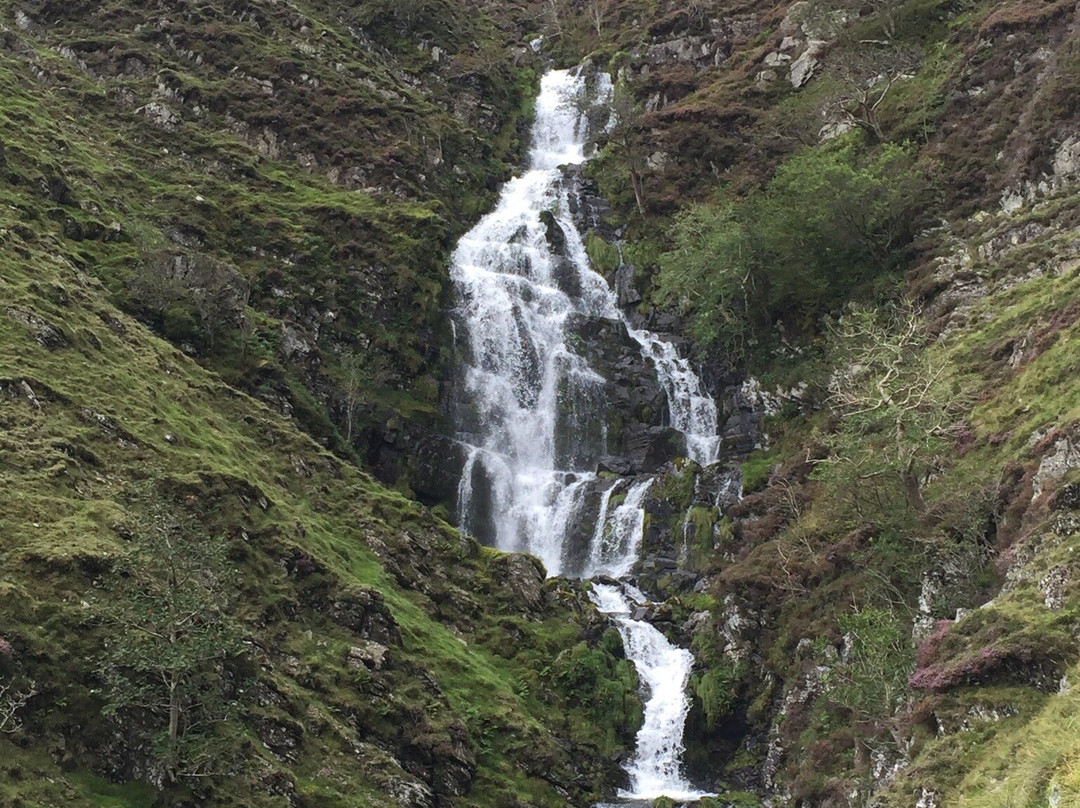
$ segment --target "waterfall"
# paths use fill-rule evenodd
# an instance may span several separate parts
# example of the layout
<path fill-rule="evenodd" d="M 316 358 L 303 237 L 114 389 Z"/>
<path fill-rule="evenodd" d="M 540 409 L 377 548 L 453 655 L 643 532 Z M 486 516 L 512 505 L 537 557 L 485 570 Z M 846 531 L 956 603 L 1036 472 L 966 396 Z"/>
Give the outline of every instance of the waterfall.
<path fill-rule="evenodd" d="M 652 482 L 651 478 L 629 484 L 625 499 L 608 515 L 610 500 L 619 483 L 614 484 L 605 490 L 592 537 L 588 562 L 581 577 L 591 578 L 603 575 L 612 578 L 620 578 L 628 574 L 638 555 L 644 524 L 643 500 Z"/>
<path fill-rule="evenodd" d="M 568 340 L 568 319 L 583 316 L 622 324 L 666 393 L 671 426 L 685 435 L 688 456 L 704 465 L 717 457 L 716 407 L 687 361 L 664 339 L 626 324 L 606 281 L 591 269 L 581 235 L 574 223 L 568 181 L 560 166 L 583 163 L 590 122 L 610 115 L 612 87 L 607 74 L 562 70 L 545 74 L 537 100 L 528 171 L 505 184 L 495 208 L 460 240 L 452 257 L 451 276 L 456 291 L 455 338 L 460 361 L 456 406 L 457 436 L 468 452 L 456 498 L 461 528 L 502 550 L 530 552 L 542 560 L 550 575 L 621 578 L 629 574 L 640 552 L 645 516 L 643 505 L 653 477 L 603 478 L 596 473 L 597 461 L 608 449 L 604 380 Z M 593 597 L 600 610 L 611 615 L 649 696 L 633 762 L 626 767 L 633 787 L 623 797 L 650 798 L 664 794 L 686 799 L 701 796 L 681 776 L 682 733 L 688 706 L 685 688 L 693 662 L 690 652 L 673 647 L 650 623 L 632 618 L 631 600 L 644 598 L 628 583 L 621 587 L 596 584 Z"/>
<path fill-rule="evenodd" d="M 693 662 L 691 652 L 673 646 L 662 633 L 646 621 L 632 619 L 632 602 L 619 587 L 606 584 L 594 584 L 593 596 L 598 609 L 612 618 L 623 640 L 628 658 L 634 661 L 639 674 L 649 693 L 643 724 L 637 735 L 637 749 L 627 768 L 631 784 L 630 789 L 620 791 L 620 797 L 638 800 L 651 800 L 664 795 L 682 801 L 699 799 L 707 794 L 697 790 L 682 777 L 679 764 L 682 752 L 682 730 L 689 708 L 685 692 Z"/>
<path fill-rule="evenodd" d="M 667 394 L 673 426 L 686 436 L 688 457 L 703 466 L 715 462 L 719 452 L 720 438 L 716 435 L 717 411 L 715 403 L 705 390 L 701 381 L 685 358 L 680 357 L 672 344 L 647 331 L 630 329 L 630 334 L 642 347 L 643 354 L 654 362 L 659 379 Z"/>

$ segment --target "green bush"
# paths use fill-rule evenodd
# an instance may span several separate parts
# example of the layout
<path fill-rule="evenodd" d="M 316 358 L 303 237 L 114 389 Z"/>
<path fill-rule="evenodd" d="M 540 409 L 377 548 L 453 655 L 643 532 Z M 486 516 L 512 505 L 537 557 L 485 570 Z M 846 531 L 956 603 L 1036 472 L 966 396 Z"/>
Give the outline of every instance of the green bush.
<path fill-rule="evenodd" d="M 673 249 L 661 255 L 656 294 L 660 301 L 677 305 L 691 316 L 691 333 L 698 342 L 724 350 L 730 355 L 742 356 L 751 324 L 746 305 L 753 298 L 751 265 L 753 252 L 746 228 L 740 220 L 740 211 L 734 203 L 726 202 L 719 205 L 701 205 L 690 208 L 676 218 Z"/>
<path fill-rule="evenodd" d="M 802 151 L 785 161 L 765 189 L 745 197 L 692 207 L 675 218 L 671 248 L 660 256 L 656 292 L 659 301 L 679 306 L 690 319 L 691 332 L 698 343 L 723 350 L 733 363 L 743 359 L 751 346 L 775 343 L 778 332 L 815 333 L 824 315 L 839 310 L 843 303 L 856 296 L 871 297 L 882 280 L 892 278 L 916 229 L 916 216 L 926 203 L 929 184 L 907 147 L 886 143 L 869 153 L 856 135 Z"/>

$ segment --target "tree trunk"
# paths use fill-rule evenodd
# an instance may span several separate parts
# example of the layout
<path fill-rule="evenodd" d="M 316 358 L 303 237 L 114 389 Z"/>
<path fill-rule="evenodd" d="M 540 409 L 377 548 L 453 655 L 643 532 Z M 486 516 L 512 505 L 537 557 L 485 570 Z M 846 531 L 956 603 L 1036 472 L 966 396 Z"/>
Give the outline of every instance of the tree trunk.
<path fill-rule="evenodd" d="M 641 185 L 641 179 L 639 174 L 636 169 L 631 168 L 630 173 L 631 181 L 636 203 L 637 209 L 640 215 L 644 216 L 643 197 Z"/>
<path fill-rule="evenodd" d="M 918 475 L 915 471 L 915 462 L 913 458 L 908 463 L 901 474 L 904 487 L 905 497 L 910 507 L 918 513 L 921 514 L 926 511 L 926 504 L 921 491 L 921 483 Z"/>
<path fill-rule="evenodd" d="M 170 780 L 176 780 L 178 734 L 180 713 L 180 674 L 176 671 L 171 671 L 169 679 L 169 718 L 167 759 L 168 775 Z"/>

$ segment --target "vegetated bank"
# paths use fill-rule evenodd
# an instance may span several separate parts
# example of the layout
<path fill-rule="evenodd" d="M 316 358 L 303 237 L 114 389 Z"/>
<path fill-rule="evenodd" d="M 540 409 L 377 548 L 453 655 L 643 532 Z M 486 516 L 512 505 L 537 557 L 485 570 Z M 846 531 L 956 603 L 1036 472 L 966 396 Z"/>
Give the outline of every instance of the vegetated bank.
<path fill-rule="evenodd" d="M 695 774 L 758 793 L 779 805 L 992 805 L 1076 799 L 1071 684 L 1077 662 L 1075 596 L 1076 383 L 1072 358 L 1078 182 L 1076 5 L 810 2 L 791 4 L 600 5 L 574 29 L 577 44 L 613 70 L 622 122 L 589 168 L 625 236 L 621 274 L 642 321 L 684 333 L 725 393 L 729 462 L 742 470 L 745 497 L 719 510 L 695 468 L 676 469 L 652 500 L 644 566 L 651 588 L 669 597 L 658 618 L 699 653 L 689 750 Z M 1018 744 L 1025 749 L 1011 767 L 1004 761 Z"/>

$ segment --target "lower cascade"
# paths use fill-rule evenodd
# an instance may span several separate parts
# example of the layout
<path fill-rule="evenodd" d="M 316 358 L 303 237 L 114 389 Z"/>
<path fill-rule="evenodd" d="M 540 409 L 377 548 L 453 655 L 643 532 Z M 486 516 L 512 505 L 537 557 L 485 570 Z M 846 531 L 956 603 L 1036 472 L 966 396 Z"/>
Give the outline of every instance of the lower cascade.
<path fill-rule="evenodd" d="M 688 802 L 703 796 L 682 775 L 683 729 L 690 704 L 685 691 L 694 660 L 689 651 L 675 647 L 650 622 L 634 618 L 646 597 L 626 580 L 640 554 L 645 518 L 643 505 L 654 479 L 645 467 L 651 449 L 639 447 L 651 440 L 670 456 L 675 438 L 680 453 L 703 465 L 717 460 L 716 407 L 697 375 L 669 341 L 627 323 L 606 280 L 591 268 L 575 217 L 582 214 L 567 168 L 585 162 L 588 135 L 609 125 L 612 87 L 607 74 L 578 69 L 549 71 L 543 78 L 537 104 L 528 171 L 506 183 L 495 208 L 459 241 L 450 272 L 458 299 L 452 316 L 460 371 L 453 398 L 458 439 L 466 454 L 456 502 L 461 529 L 502 550 L 528 552 L 542 559 L 549 574 L 603 579 L 593 584 L 593 601 L 615 624 L 647 694 L 644 723 L 637 737 L 637 750 L 626 767 L 630 786 L 618 795 L 624 800 L 649 800 L 663 795 Z M 636 350 L 638 363 L 652 373 L 666 405 L 663 422 L 640 428 L 631 436 L 613 436 L 604 377 L 591 363 L 581 333 L 614 333 L 624 350 Z M 612 459 L 615 444 L 638 447 L 638 467 L 616 458 L 623 470 L 602 475 L 596 469 Z"/>
<path fill-rule="evenodd" d="M 690 651 L 673 646 L 662 633 L 646 621 L 632 619 L 631 614 L 634 603 L 620 587 L 604 584 L 594 584 L 594 600 L 599 610 L 612 618 L 623 639 L 628 657 L 633 660 L 650 695 L 646 705 L 643 725 L 638 734 L 636 752 L 627 768 L 631 784 L 630 790 L 620 791 L 620 797 L 648 800 L 663 796 L 681 800 L 693 800 L 704 796 L 681 776 L 682 730 L 690 706 L 684 692 L 694 663 Z"/>

